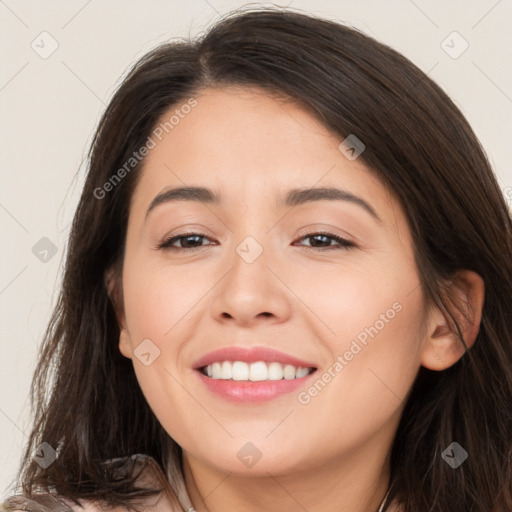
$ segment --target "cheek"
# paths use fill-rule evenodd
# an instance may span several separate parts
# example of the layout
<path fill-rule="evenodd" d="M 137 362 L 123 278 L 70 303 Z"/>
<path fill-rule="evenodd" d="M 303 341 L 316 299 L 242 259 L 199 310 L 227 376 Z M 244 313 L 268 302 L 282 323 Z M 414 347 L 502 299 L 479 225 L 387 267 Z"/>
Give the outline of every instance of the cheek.
<path fill-rule="evenodd" d="M 317 335 L 328 350 L 330 358 L 312 387 L 306 390 L 299 400 L 312 414 L 324 417 L 326 421 L 364 423 L 366 417 L 370 422 L 384 422 L 402 405 L 419 369 L 422 341 L 420 329 L 423 318 L 423 299 L 415 268 L 404 264 L 401 268 L 390 260 L 386 265 L 366 270 L 344 269 L 343 275 L 327 276 L 317 275 L 317 283 L 322 283 L 322 288 L 313 293 L 310 289 L 310 309 L 318 311 L 321 322 Z M 336 403 L 334 409 L 327 406 Z"/>
<path fill-rule="evenodd" d="M 161 424 L 172 437 L 186 443 L 190 428 L 204 412 L 191 397 L 183 383 L 183 376 L 176 371 L 179 365 L 183 347 L 187 345 L 198 319 L 194 317 L 194 305 L 207 293 L 206 284 L 194 279 L 191 275 L 169 266 L 152 264 L 148 257 L 133 257 L 125 259 L 123 282 L 124 304 L 129 337 L 133 353 L 132 359 L 137 381 L 149 405 Z M 143 353 L 150 353 L 149 358 L 144 358 Z"/>
<path fill-rule="evenodd" d="M 402 258 L 402 266 L 398 265 L 390 253 L 375 266 L 375 261 L 362 263 L 358 262 L 327 267 L 318 263 L 315 271 L 305 273 L 294 279 L 294 290 L 306 306 L 304 312 L 309 316 L 307 309 L 316 314 L 308 324 L 317 329 L 316 335 L 329 347 L 331 352 L 338 354 L 350 349 L 352 341 L 357 340 L 362 347 L 369 346 L 372 340 L 381 340 L 379 345 L 385 345 L 384 339 L 395 338 L 394 347 L 397 349 L 401 339 L 407 343 L 411 335 L 416 335 L 416 329 L 422 316 L 422 301 L 415 268 Z"/>
<path fill-rule="evenodd" d="M 140 257 L 138 261 L 134 258 L 131 262 L 126 260 L 123 282 L 124 301 L 127 324 L 133 346 L 139 340 L 150 338 L 161 350 L 176 346 L 170 340 L 179 339 L 189 330 L 193 316 L 193 312 L 198 303 L 207 293 L 209 289 L 205 280 L 197 279 L 197 274 L 174 267 L 162 265 L 154 265 Z"/>
<path fill-rule="evenodd" d="M 323 417 L 335 429 L 342 425 L 355 436 L 368 435 L 379 425 L 383 424 L 396 414 L 403 405 L 416 376 L 420 365 L 421 334 L 420 330 L 423 301 L 419 287 L 412 294 L 409 287 L 390 287 L 375 294 L 361 287 L 352 297 L 353 301 L 340 301 L 336 315 L 328 318 L 336 333 L 329 341 L 331 360 L 308 389 L 298 398 L 310 415 Z M 358 433 L 350 426 L 358 425 Z M 364 298 L 364 305 L 359 302 Z"/>

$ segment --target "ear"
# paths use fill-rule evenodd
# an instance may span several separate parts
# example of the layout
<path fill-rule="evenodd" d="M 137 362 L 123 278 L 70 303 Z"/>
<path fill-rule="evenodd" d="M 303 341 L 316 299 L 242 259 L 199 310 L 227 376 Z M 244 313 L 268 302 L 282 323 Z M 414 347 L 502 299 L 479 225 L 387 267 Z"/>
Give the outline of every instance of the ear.
<path fill-rule="evenodd" d="M 132 359 L 132 351 L 129 334 L 127 329 L 121 287 L 121 279 L 122 277 L 115 268 L 111 268 L 106 271 L 104 280 L 108 295 L 112 303 L 118 323 L 120 332 L 119 343 L 119 349 L 123 356 Z"/>
<path fill-rule="evenodd" d="M 449 291 L 453 301 L 457 301 L 456 307 L 450 308 L 455 319 L 459 325 L 465 343 L 469 350 L 473 345 L 479 332 L 485 293 L 485 287 L 484 282 L 480 275 L 470 270 L 460 270 L 449 286 Z M 458 335 L 457 330 L 452 320 L 448 317 L 437 307 L 433 306 L 429 311 L 428 328 L 421 356 L 421 364 L 430 370 L 441 371 L 453 366 L 464 354 L 466 350 Z"/>

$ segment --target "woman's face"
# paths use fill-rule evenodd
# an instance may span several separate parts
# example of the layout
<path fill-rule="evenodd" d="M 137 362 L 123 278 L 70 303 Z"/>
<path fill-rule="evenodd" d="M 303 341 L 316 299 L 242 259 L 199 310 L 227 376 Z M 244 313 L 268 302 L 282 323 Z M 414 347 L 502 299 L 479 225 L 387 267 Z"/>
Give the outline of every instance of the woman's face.
<path fill-rule="evenodd" d="M 209 89 L 195 97 L 197 104 L 154 139 L 131 203 L 122 281 L 124 297 L 120 351 L 132 360 L 143 394 L 164 428 L 190 458 L 216 469 L 251 474 L 282 474 L 351 459 L 365 461 L 389 449 L 405 399 L 422 361 L 424 306 L 406 218 L 395 199 L 352 152 L 338 149 L 342 140 L 295 104 L 274 99 L 257 89 Z M 196 368 L 210 352 L 232 347 L 273 349 L 316 369 L 305 377 L 301 369 L 297 379 L 280 378 L 280 371 L 291 378 L 300 364 L 290 365 L 277 354 L 254 354 L 253 363 L 236 353 L 213 356 L 210 378 Z M 148 211 L 156 196 L 178 187 L 202 187 L 218 197 L 218 202 L 207 200 L 207 193 L 160 201 Z M 291 190 L 321 189 L 340 189 L 338 195 L 302 194 Z M 174 106 L 162 120 L 167 121 L 179 106 Z M 233 368 L 237 379 L 226 379 Z M 167 248 L 156 247 L 171 238 Z"/>

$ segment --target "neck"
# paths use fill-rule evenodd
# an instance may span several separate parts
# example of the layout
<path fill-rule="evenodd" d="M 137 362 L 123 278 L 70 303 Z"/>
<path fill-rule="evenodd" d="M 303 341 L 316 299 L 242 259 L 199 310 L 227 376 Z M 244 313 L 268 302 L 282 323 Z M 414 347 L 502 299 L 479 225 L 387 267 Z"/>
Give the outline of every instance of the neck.
<path fill-rule="evenodd" d="M 384 450 L 382 440 L 377 435 L 375 440 L 349 454 L 338 456 L 333 455 L 329 461 L 319 460 L 317 465 L 311 465 L 306 469 L 295 468 L 284 474 L 272 474 L 271 470 L 262 472 L 257 476 L 221 471 L 183 451 L 183 461 L 186 487 L 191 500 L 197 512 L 224 512 L 228 510 L 244 510 L 244 512 L 259 512 L 269 510 L 340 512 L 377 512 L 387 492 L 389 477 L 389 463 L 386 455 L 388 446 Z"/>

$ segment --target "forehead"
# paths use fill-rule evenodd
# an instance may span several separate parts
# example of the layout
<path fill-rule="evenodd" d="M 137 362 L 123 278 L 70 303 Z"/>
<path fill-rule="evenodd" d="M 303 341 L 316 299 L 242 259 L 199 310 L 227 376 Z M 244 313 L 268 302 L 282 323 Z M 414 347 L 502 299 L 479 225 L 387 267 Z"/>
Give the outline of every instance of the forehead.
<path fill-rule="evenodd" d="M 338 148 L 342 138 L 330 131 L 300 105 L 286 98 L 271 96 L 262 90 L 236 87 L 219 89 L 207 89 L 194 96 L 196 105 L 185 114 L 179 110 L 188 100 L 173 106 L 163 115 L 158 124 L 161 128 L 159 138 L 153 137 L 156 144 L 145 158 L 140 181 L 132 199 L 132 208 L 138 210 L 147 209 L 153 197 L 166 187 L 190 185 L 205 186 L 221 191 L 223 201 L 233 204 L 234 199 L 246 203 L 270 200 L 275 206 L 282 191 L 298 187 L 321 187 L 336 186 L 365 198 L 374 205 L 375 209 L 383 212 L 396 209 L 392 196 L 376 176 L 358 160 L 349 161 Z M 173 117 L 173 125 L 168 122 L 172 115 L 182 113 Z"/>
<path fill-rule="evenodd" d="M 236 87 L 221 89 L 207 89 L 195 97 L 198 104 L 163 136 L 162 140 L 147 158 L 148 165 L 171 156 L 177 161 L 186 161 L 189 168 L 199 171 L 203 168 L 208 172 L 213 169 L 224 172 L 233 171 L 240 177 L 260 162 L 256 176 L 270 174 L 274 168 L 286 169 L 286 161 L 296 164 L 298 159 L 307 156 L 310 164 L 312 159 L 320 163 L 329 158 L 332 145 L 336 145 L 337 137 L 327 131 L 323 125 L 290 99 L 273 97 L 261 90 Z M 162 127 L 169 117 L 168 113 L 161 118 Z M 171 112 L 180 109 L 178 105 L 171 108 Z"/>

